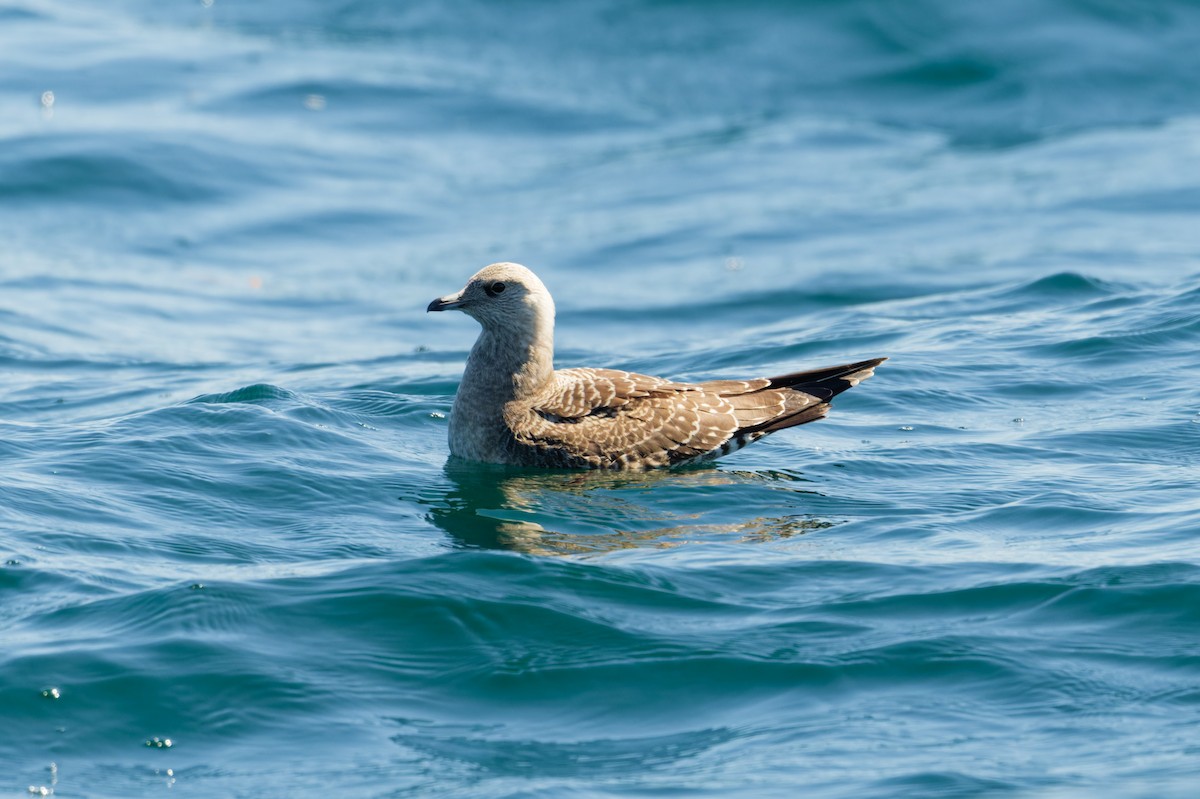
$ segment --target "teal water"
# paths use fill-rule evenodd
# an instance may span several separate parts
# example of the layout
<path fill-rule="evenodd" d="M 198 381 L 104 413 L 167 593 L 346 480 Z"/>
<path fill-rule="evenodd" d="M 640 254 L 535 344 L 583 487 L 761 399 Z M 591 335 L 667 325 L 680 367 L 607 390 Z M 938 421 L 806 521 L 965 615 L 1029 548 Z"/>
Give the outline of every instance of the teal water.
<path fill-rule="evenodd" d="M 285 3 L 11 0 L 0 10 L 0 564 L 0 796 L 459 797 L 1192 797 L 1200 780 L 1200 223 L 1200 8 L 1190 2 L 802 2 L 386 3 L 375 0 Z M 840 398 L 830 419 L 771 437 L 704 470 L 627 475 L 508 471 L 447 461 L 446 419 L 475 324 L 422 311 L 485 263 L 506 258 L 531 265 L 557 296 L 559 364 L 621 367 L 680 378 L 757 376 L 886 354 L 876 377 Z"/>

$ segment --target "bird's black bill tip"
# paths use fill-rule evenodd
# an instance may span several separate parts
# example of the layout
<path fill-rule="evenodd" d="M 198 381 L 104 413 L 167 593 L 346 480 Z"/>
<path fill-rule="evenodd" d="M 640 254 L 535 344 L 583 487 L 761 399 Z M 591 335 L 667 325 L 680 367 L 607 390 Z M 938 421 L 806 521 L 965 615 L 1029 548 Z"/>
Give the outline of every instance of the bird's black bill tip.
<path fill-rule="evenodd" d="M 436 298 L 427 305 L 427 312 L 439 312 L 444 310 L 457 308 L 461 306 L 461 302 L 453 301 L 449 301 L 445 298 Z"/>

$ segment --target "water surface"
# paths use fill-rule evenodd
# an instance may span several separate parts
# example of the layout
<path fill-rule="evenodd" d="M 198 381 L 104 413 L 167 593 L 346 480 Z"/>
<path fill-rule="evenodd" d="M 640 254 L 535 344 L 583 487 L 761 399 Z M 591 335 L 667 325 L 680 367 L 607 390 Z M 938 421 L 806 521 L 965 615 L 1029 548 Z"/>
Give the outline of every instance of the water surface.
<path fill-rule="evenodd" d="M 100 7 L 18 0 L 0 6 L 0 379 L 0 794 L 80 796 L 811 797 L 1187 797 L 1200 779 L 1200 548 L 1198 350 L 1200 343 L 1200 101 L 1200 10 L 1186 2 L 841 3 L 599 2 L 582 4 L 117 2 Z M 559 365 L 613 366 L 687 379 L 761 375 L 887 355 L 875 378 L 841 397 L 829 420 L 772 437 L 707 469 L 623 476 L 504 470 L 447 461 L 446 418 L 476 326 L 467 318 L 422 312 L 485 263 L 506 258 L 531 265 L 557 296 Z"/>

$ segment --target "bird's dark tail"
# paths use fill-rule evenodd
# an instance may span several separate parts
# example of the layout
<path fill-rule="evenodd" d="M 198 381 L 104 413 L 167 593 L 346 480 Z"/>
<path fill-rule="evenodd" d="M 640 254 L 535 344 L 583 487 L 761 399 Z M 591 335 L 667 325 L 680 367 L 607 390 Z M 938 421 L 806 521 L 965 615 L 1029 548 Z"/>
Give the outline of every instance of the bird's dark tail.
<path fill-rule="evenodd" d="M 770 378 L 770 389 L 790 389 L 815 398 L 820 402 L 803 406 L 794 412 L 781 415 L 759 424 L 750 426 L 738 432 L 766 434 L 825 418 L 830 409 L 830 402 L 834 397 L 873 375 L 874 368 L 888 358 L 876 358 L 854 363 L 808 371 L 788 374 Z"/>
<path fill-rule="evenodd" d="M 771 388 L 789 388 L 807 393 L 826 402 L 841 393 L 873 375 L 875 367 L 887 360 L 887 358 L 876 358 L 858 362 L 808 371 L 792 373 L 769 378 Z"/>

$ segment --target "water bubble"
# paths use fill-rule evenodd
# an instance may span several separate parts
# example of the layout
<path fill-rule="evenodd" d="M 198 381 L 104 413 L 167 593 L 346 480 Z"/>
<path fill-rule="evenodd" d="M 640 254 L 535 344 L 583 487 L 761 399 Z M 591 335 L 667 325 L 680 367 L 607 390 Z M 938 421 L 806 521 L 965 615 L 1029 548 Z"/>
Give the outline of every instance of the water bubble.
<path fill-rule="evenodd" d="M 53 789 L 46 786 L 35 786 L 31 785 L 27 787 L 29 795 L 48 796 L 53 793 Z"/>
<path fill-rule="evenodd" d="M 322 95 L 313 93 L 315 94 L 308 94 L 304 100 L 304 107 L 311 111 L 320 111 L 325 109 L 326 105 L 326 98 Z"/>
<path fill-rule="evenodd" d="M 736 272 L 741 271 L 744 267 L 744 260 L 738 257 L 729 257 L 725 259 L 724 265 L 726 270 L 732 272 Z"/>
<path fill-rule="evenodd" d="M 61 690 L 57 687 L 53 687 L 42 690 L 41 694 L 44 698 L 48 698 L 58 700 L 61 696 Z"/>
<path fill-rule="evenodd" d="M 1017 417 L 1012 419 L 1013 424 L 1023 424 L 1025 421 L 1023 417 Z"/>
<path fill-rule="evenodd" d="M 55 95 L 53 91 L 48 90 L 41 93 L 40 102 L 43 107 L 48 109 L 53 107 L 55 103 Z"/>
<path fill-rule="evenodd" d="M 189 589 L 194 590 L 201 590 L 205 588 L 205 584 L 197 582 L 189 586 Z"/>
<path fill-rule="evenodd" d="M 430 417 L 436 419 L 445 419 L 446 415 L 441 412 L 434 411 L 430 413 Z"/>
<path fill-rule="evenodd" d="M 910 425 L 899 426 L 898 430 L 909 432 L 914 430 L 914 427 Z"/>
<path fill-rule="evenodd" d="M 169 738 L 160 738 L 156 736 L 145 741 L 145 746 L 149 748 L 171 748 L 173 745 L 173 741 Z"/>

